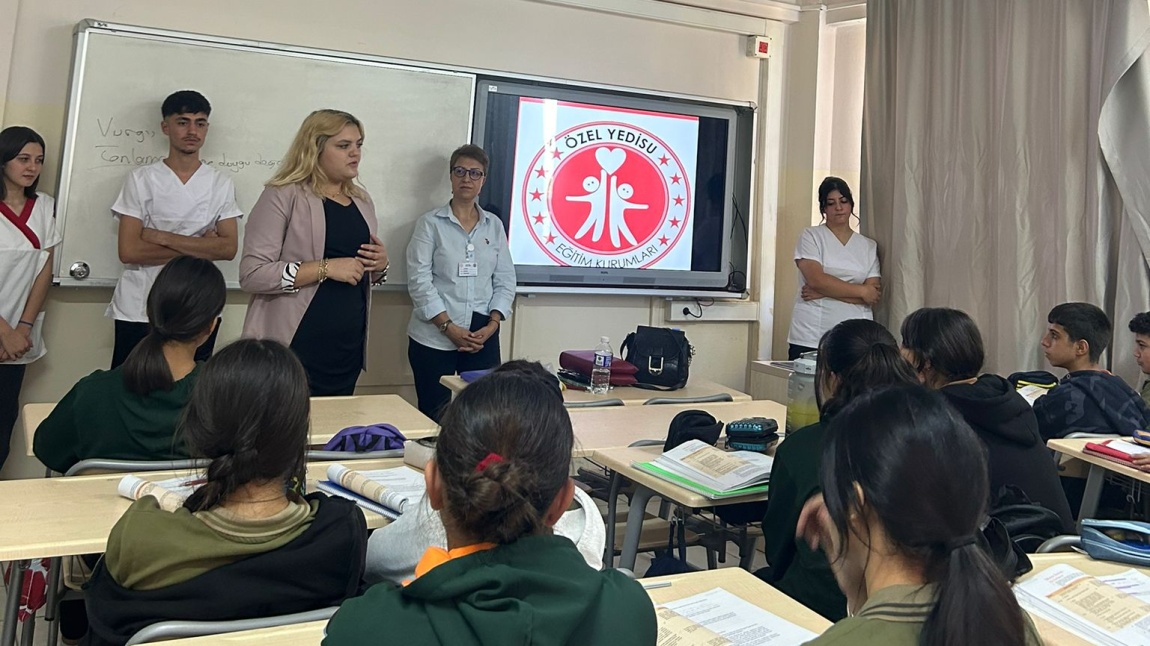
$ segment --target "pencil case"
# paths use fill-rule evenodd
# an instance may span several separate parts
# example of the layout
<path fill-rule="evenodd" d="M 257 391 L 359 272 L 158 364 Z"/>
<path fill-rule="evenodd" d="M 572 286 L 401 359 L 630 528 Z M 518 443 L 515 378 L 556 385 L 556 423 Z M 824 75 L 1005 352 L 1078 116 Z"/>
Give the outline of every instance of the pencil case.
<path fill-rule="evenodd" d="M 1082 547 L 1092 558 L 1129 564 L 1142 567 L 1150 567 L 1150 524 L 1144 522 L 1120 520 L 1083 519 L 1081 533 Z"/>
<path fill-rule="evenodd" d="M 1134 429 L 1132 437 L 1133 441 L 1141 445 L 1150 446 L 1150 431 L 1138 429 Z"/>

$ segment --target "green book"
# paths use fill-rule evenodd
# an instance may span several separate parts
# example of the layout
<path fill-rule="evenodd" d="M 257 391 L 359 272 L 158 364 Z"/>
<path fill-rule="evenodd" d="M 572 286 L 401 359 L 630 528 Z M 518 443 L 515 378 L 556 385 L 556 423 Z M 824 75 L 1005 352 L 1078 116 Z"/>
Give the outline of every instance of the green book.
<path fill-rule="evenodd" d="M 651 462 L 634 462 L 632 466 L 664 480 L 698 493 L 710 499 L 715 500 L 754 494 L 767 493 L 770 484 L 759 484 L 726 491 L 720 491 L 710 488 L 677 474 L 664 469 Z"/>

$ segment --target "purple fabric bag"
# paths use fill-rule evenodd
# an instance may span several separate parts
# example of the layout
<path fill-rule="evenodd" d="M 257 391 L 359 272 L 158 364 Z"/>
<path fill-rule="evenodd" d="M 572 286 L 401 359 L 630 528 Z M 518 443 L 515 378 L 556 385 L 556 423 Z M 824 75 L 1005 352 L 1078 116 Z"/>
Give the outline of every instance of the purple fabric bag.
<path fill-rule="evenodd" d="M 402 449 L 406 438 L 394 425 L 382 423 L 366 426 L 353 426 L 340 430 L 324 447 L 324 451 L 340 451 L 362 453 L 367 452 Z"/>

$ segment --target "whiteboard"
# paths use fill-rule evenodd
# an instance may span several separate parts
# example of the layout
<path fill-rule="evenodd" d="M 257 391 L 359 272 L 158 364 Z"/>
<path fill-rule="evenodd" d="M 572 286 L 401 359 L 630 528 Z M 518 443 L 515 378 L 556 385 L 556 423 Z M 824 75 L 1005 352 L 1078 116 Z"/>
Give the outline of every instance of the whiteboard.
<path fill-rule="evenodd" d="M 390 256 L 389 285 L 406 284 L 404 254 L 417 217 L 449 200 L 448 158 L 455 148 L 470 141 L 475 75 L 398 65 L 332 52 L 305 50 L 171 32 L 135 32 L 101 28 L 99 23 L 83 23 L 77 28 L 67 126 L 57 202 L 64 239 L 56 260 L 56 274 L 62 285 L 112 286 L 122 271 L 117 249 L 117 223 L 109 211 L 129 171 L 166 157 L 168 143 L 160 128 L 160 104 L 169 93 L 184 89 L 196 89 L 211 101 L 210 129 L 200 157 L 234 180 L 239 208 L 248 214 L 303 120 L 314 109 L 333 108 L 348 111 L 364 123 L 365 139 L 359 179 L 375 201 L 380 235 Z M 242 243 L 234 261 L 218 263 L 230 287 L 237 287 Z M 91 273 L 81 280 L 70 275 L 71 266 L 84 262 Z"/>

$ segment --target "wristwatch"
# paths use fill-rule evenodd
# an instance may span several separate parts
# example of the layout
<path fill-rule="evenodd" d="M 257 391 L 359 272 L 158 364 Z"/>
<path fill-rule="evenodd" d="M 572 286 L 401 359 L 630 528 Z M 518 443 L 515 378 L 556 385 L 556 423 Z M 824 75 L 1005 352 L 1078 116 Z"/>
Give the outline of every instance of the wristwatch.
<path fill-rule="evenodd" d="M 452 321 L 449 319 L 442 324 L 438 326 L 438 328 L 441 333 L 445 333 L 447 328 L 448 328 Z"/>

